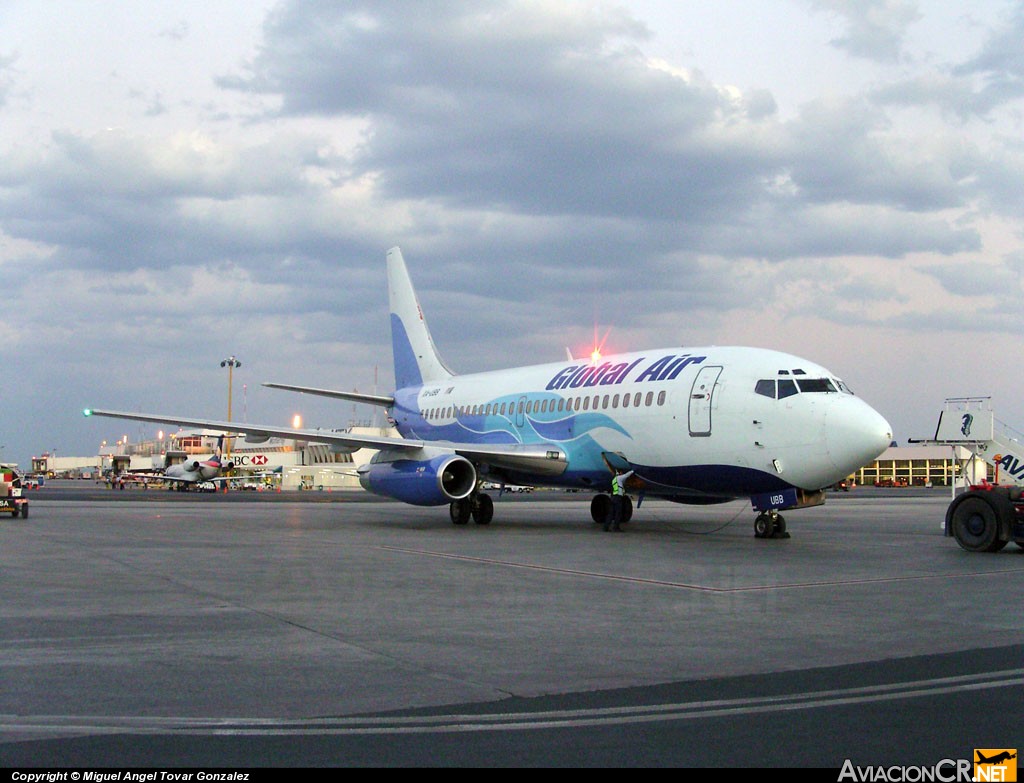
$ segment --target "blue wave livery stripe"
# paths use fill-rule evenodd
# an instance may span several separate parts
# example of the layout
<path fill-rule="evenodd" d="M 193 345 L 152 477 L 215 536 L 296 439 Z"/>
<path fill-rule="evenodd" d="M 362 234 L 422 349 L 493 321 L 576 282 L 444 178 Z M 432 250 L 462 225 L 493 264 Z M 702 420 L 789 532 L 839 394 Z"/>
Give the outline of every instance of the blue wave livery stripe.
<path fill-rule="evenodd" d="M 400 317 L 393 312 L 390 317 L 392 338 L 393 356 L 396 388 L 401 389 L 422 386 L 423 380 L 419 366 L 405 327 Z"/>

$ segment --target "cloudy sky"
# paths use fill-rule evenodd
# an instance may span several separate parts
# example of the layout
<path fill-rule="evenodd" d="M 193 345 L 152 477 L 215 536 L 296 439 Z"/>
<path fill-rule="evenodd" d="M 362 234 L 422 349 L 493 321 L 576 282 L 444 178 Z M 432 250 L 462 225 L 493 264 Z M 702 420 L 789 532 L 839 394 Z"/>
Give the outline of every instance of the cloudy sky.
<path fill-rule="evenodd" d="M 26 464 L 31 454 L 94 455 L 101 440 L 151 434 L 141 425 L 81 417 L 85 405 L 223 418 L 228 404 L 224 357 L 236 355 L 234 416 L 283 425 L 301 411 L 308 426 L 344 426 L 370 411 L 261 388 L 266 380 L 370 391 L 391 391 L 384 252 L 401 245 L 439 349 L 457 372 L 562 359 L 567 344 L 580 351 L 597 334 L 621 351 L 669 345 L 746 344 L 787 350 L 830 367 L 893 423 L 898 440 L 927 434 L 946 396 L 992 395 L 998 418 L 1023 429 L 1021 275 L 1024 264 L 1024 3 L 1001 0 L 770 0 L 567 2 L 519 0 L 330 2 L 251 0 L 167 3 L 3 0 L 0 4 L 0 271 L 4 279 L 0 458 Z"/>

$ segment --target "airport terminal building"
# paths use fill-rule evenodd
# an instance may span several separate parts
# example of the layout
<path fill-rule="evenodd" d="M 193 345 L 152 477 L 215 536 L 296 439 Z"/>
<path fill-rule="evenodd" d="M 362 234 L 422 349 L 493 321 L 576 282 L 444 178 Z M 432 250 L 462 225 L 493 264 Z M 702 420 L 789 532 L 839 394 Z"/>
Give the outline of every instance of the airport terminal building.
<path fill-rule="evenodd" d="M 252 441 L 237 437 L 224 444 L 224 459 L 234 464 L 233 474 L 244 488 L 294 490 L 360 489 L 355 468 L 369 461 L 374 450 L 361 449 L 353 453 L 338 452 L 327 445 L 296 439 L 271 438 Z M 103 447 L 95 457 L 58 457 L 48 454 L 32 458 L 32 473 L 54 477 L 97 479 L 128 473 L 143 475 L 160 471 L 166 466 L 190 459 L 207 459 L 214 453 L 220 433 L 212 431 L 183 431 L 164 438 L 134 442 L 120 441 L 111 446 Z M 378 437 L 399 437 L 391 427 L 352 427 L 345 432 Z"/>
<path fill-rule="evenodd" d="M 886 450 L 878 459 L 856 471 L 851 478 L 857 485 L 906 486 L 950 486 L 954 481 L 961 486 L 979 483 L 984 479 L 994 481 L 994 469 L 963 446 L 893 446 Z"/>

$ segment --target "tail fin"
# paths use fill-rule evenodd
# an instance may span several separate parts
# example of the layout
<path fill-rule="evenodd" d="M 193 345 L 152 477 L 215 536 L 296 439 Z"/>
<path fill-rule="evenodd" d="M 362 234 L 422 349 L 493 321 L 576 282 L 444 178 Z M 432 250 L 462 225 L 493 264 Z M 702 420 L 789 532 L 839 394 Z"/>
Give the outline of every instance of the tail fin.
<path fill-rule="evenodd" d="M 224 435 L 222 434 L 217 437 L 217 445 L 214 454 L 209 461 L 219 464 L 222 462 L 223 451 Z"/>
<path fill-rule="evenodd" d="M 387 269 L 395 378 L 396 388 L 400 388 L 444 381 L 454 376 L 439 356 L 430 334 L 399 248 L 395 247 L 387 251 Z"/>

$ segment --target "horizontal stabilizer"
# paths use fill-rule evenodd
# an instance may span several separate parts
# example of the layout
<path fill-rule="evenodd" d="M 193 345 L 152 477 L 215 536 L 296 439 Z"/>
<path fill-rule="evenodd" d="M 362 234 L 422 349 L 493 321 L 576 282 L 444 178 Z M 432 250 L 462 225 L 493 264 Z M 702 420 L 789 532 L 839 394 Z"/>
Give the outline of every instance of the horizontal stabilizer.
<path fill-rule="evenodd" d="M 351 392 L 268 382 L 261 384 L 265 387 L 340 399 L 383 407 L 391 407 L 394 403 L 394 398 L 390 396 L 373 395 L 355 392 Z"/>

